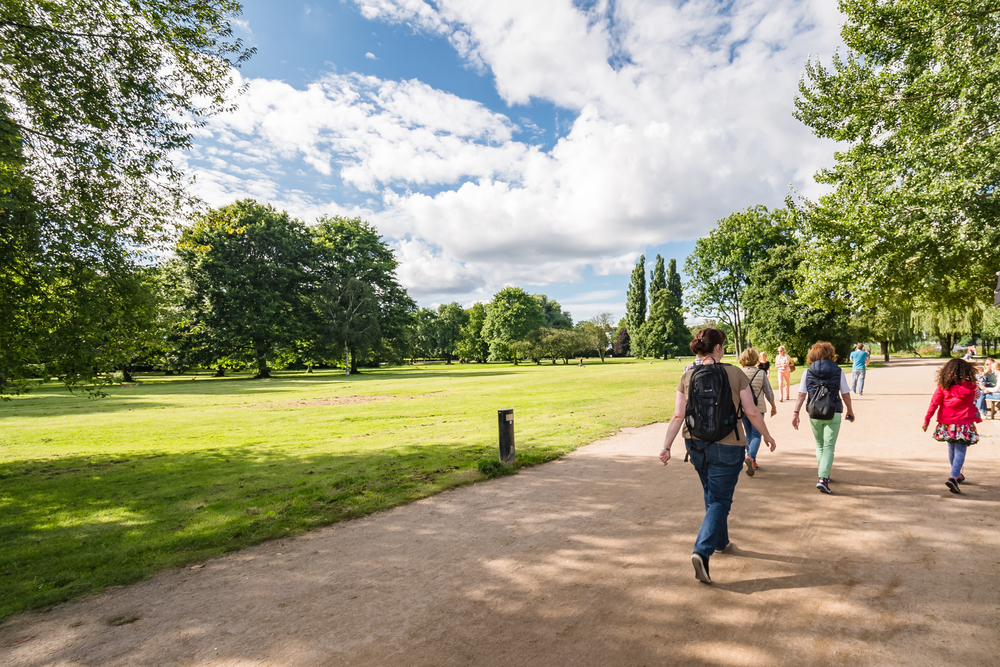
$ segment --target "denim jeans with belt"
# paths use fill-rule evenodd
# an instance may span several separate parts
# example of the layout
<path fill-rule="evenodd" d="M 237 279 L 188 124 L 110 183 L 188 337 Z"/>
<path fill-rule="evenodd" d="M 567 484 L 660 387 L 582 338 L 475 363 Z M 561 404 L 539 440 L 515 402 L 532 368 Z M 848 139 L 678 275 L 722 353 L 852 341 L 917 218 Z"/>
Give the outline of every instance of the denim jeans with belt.
<path fill-rule="evenodd" d="M 729 541 L 727 520 L 732 503 L 734 490 L 743 468 L 746 448 L 739 446 L 705 442 L 700 440 L 684 439 L 690 461 L 698 472 L 703 487 L 706 512 L 693 550 L 708 560 L 715 550 L 725 548 Z M 705 449 L 700 452 L 693 448 Z"/>

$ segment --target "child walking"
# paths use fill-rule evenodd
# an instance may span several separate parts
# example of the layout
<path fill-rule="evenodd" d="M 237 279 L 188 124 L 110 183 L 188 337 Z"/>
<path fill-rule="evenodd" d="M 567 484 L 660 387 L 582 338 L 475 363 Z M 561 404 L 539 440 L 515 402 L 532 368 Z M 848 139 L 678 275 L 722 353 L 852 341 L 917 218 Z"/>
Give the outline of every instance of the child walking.
<path fill-rule="evenodd" d="M 979 437 L 975 424 L 982 420 L 975 404 L 975 396 L 977 387 L 975 368 L 964 359 L 952 359 L 941 368 L 937 377 L 937 388 L 932 398 L 922 429 L 926 431 L 932 417 L 937 413 L 937 426 L 934 432 L 934 438 L 939 441 L 948 443 L 949 460 L 951 465 L 951 473 L 946 482 L 947 486 L 952 493 L 961 494 L 960 484 L 966 480 L 962 472 L 968 446 L 978 442 Z"/>

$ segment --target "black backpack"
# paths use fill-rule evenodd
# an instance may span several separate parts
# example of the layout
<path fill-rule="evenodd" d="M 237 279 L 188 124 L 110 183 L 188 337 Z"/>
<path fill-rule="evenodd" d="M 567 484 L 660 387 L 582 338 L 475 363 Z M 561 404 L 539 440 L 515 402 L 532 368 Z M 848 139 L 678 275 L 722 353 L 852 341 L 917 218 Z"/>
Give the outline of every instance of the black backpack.
<path fill-rule="evenodd" d="M 818 386 L 814 393 L 811 393 L 806 407 L 807 412 L 812 419 L 821 420 L 832 420 L 836 412 L 837 403 L 835 394 L 829 390 L 825 383 L 817 379 L 815 381 Z"/>
<path fill-rule="evenodd" d="M 737 424 L 742 415 L 741 408 L 734 405 L 728 374 L 726 370 L 727 364 L 715 363 L 695 367 L 690 378 L 686 406 L 685 421 L 692 438 L 708 442 L 717 442 L 736 430 L 739 439 Z"/>

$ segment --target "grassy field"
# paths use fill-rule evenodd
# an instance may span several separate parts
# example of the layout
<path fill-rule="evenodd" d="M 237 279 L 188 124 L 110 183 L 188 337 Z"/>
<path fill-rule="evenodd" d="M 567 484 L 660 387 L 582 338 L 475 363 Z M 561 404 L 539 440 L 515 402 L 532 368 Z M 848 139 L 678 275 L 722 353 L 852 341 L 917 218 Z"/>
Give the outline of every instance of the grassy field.
<path fill-rule="evenodd" d="M 626 427 L 667 420 L 672 414 L 673 394 L 682 366 L 676 360 L 648 362 L 613 360 L 576 365 L 431 365 L 371 371 L 349 377 L 332 373 L 280 373 L 271 380 L 193 376 L 142 378 L 138 385 L 113 388 L 105 399 L 91 400 L 49 387 L 0 405 L 0 618 L 147 577 L 159 570 L 400 504 L 479 479 L 478 460 L 497 457 L 497 408 L 514 408 L 518 461 L 523 465 L 543 462 Z"/>

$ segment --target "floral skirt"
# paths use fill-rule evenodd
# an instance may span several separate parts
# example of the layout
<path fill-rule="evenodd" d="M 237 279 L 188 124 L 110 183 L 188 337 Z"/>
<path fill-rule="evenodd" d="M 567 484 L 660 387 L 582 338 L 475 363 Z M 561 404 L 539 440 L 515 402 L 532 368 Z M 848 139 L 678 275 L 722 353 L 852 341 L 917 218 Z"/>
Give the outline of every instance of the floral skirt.
<path fill-rule="evenodd" d="M 975 424 L 941 424 L 939 423 L 934 432 L 933 436 L 937 441 L 948 442 L 953 441 L 969 445 L 976 444 L 979 440 L 979 436 Z"/>

